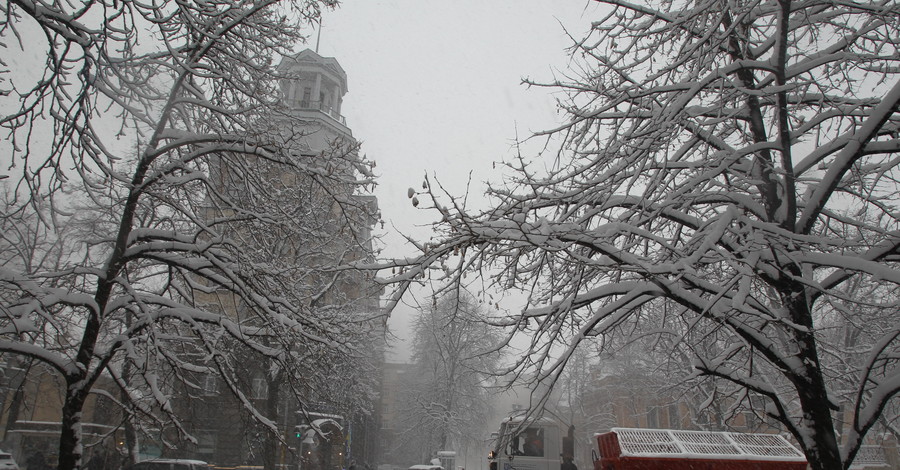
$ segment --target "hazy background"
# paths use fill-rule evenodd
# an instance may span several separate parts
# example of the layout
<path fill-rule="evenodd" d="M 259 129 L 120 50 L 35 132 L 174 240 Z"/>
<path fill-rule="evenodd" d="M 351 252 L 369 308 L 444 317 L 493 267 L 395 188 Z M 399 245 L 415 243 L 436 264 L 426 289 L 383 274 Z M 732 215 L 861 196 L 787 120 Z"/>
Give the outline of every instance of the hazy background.
<path fill-rule="evenodd" d="M 321 55 L 337 59 L 348 75 L 348 89 L 342 110 L 355 137 L 363 143 L 363 153 L 376 162 L 379 185 L 376 191 L 386 228 L 384 255 L 402 256 L 412 252 L 393 231 L 397 230 L 425 239 L 430 215 L 413 208 L 407 196 L 408 187 L 421 188 L 425 173 L 441 182 L 453 195 L 465 195 L 470 177 L 469 206 L 476 206 L 484 191 L 483 181 L 500 177 L 493 169 L 493 162 L 513 155 L 516 136 L 523 139 L 534 131 L 553 127 L 558 121 L 556 100 L 547 89 L 521 85 L 523 76 L 549 82 L 557 71 L 566 69 L 569 57 L 565 49 L 572 44 L 564 28 L 577 38 L 588 29 L 597 9 L 590 1 L 492 0 L 434 1 L 412 0 L 344 0 L 338 10 L 325 12 L 318 51 Z M 401 306 L 392 316 L 389 327 L 401 338 L 407 337 L 407 325 L 414 308 Z M 396 346 L 393 360 L 403 360 L 407 355 L 403 343 Z M 306 47 L 316 49 L 315 33 Z M 538 152 L 536 145 L 528 147 L 530 153 Z"/>

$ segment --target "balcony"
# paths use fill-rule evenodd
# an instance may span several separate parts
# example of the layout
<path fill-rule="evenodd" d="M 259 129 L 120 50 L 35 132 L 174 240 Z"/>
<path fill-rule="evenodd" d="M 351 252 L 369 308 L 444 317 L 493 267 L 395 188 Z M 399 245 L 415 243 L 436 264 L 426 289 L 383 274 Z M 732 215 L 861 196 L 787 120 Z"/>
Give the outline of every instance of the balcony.
<path fill-rule="evenodd" d="M 326 106 L 320 101 L 298 100 L 293 100 L 290 104 L 290 108 L 303 110 L 318 111 L 322 113 L 346 127 L 346 119 L 331 106 Z"/>

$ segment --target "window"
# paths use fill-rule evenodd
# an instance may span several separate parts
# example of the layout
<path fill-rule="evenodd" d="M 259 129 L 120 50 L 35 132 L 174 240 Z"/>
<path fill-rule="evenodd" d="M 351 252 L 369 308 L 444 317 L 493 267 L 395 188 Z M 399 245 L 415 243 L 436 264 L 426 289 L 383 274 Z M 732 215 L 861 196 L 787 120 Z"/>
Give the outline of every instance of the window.
<path fill-rule="evenodd" d="M 527 428 L 525 434 L 524 455 L 529 456 L 540 457 L 544 457 L 544 450 L 543 433 L 541 428 Z"/>
<path fill-rule="evenodd" d="M 252 384 L 252 397 L 255 399 L 264 399 L 268 397 L 268 385 L 265 379 L 261 378 L 254 378 Z"/>
<path fill-rule="evenodd" d="M 743 422 L 744 426 L 747 431 L 754 431 L 760 423 L 757 418 L 755 413 L 751 410 L 742 412 Z"/>
<path fill-rule="evenodd" d="M 201 431 L 198 433 L 197 452 L 200 454 L 211 454 L 215 453 L 216 443 L 216 434 L 212 431 Z"/>
<path fill-rule="evenodd" d="M 544 451 L 543 428 L 529 427 L 525 429 L 525 431 L 512 439 L 509 455 L 516 455 L 534 457 L 544 457 Z"/>
<path fill-rule="evenodd" d="M 310 108 L 310 106 L 311 88 L 307 87 L 303 87 L 303 92 L 302 99 L 300 105 L 301 108 Z"/>
<path fill-rule="evenodd" d="M 659 420 L 659 408 L 656 406 L 652 406 L 648 411 L 648 427 L 656 429 L 660 427 Z"/>
<path fill-rule="evenodd" d="M 204 395 L 210 396 L 218 394 L 218 385 L 217 376 L 213 374 L 205 374 L 202 386 Z"/>
<path fill-rule="evenodd" d="M 679 410 L 679 406 L 676 402 L 668 405 L 668 419 L 669 427 L 675 429 L 680 429 L 682 425 Z"/>

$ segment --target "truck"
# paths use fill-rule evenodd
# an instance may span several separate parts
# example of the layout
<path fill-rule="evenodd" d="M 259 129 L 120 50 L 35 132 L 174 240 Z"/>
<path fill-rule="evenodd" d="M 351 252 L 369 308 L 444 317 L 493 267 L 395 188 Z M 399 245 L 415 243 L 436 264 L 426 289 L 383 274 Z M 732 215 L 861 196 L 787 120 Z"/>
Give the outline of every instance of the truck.
<path fill-rule="evenodd" d="M 593 470 L 806 470 L 807 462 L 803 453 L 783 436 L 776 434 L 654 429 L 613 428 L 606 432 L 595 434 L 598 449 L 592 450 Z M 543 418 L 526 421 L 524 415 L 512 415 L 501 422 L 499 432 L 495 433 L 492 450 L 488 454 L 489 470 L 577 470 L 574 461 L 574 426 L 569 426 L 566 435 L 561 434 L 562 426 L 554 420 Z"/>
<path fill-rule="evenodd" d="M 805 470 L 808 465 L 803 453 L 781 435 L 748 433 L 650 429 L 612 428 L 609 432 L 596 434 L 599 454 L 594 456 L 594 470 Z"/>
<path fill-rule="evenodd" d="M 574 426 L 569 426 L 567 434 L 562 436 L 560 423 L 548 418 L 541 418 L 526 420 L 525 414 L 513 414 L 501 422 L 499 432 L 495 433 L 493 440 L 493 447 L 488 456 L 489 470 L 577 470 L 574 462 Z"/>

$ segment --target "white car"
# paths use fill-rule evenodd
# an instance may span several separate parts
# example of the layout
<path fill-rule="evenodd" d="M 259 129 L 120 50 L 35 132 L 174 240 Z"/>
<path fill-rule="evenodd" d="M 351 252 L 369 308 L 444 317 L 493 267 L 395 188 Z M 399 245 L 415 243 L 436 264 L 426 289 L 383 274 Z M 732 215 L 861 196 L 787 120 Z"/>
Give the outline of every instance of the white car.
<path fill-rule="evenodd" d="M 19 470 L 19 467 L 13 458 L 12 455 L 0 449 L 0 470 Z"/>
<path fill-rule="evenodd" d="M 174 459 L 152 459 L 138 462 L 132 465 L 129 470 L 210 470 L 207 462 L 196 460 Z"/>

